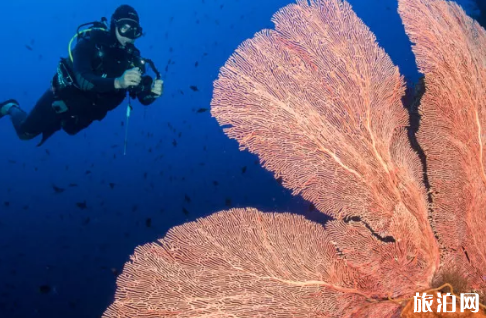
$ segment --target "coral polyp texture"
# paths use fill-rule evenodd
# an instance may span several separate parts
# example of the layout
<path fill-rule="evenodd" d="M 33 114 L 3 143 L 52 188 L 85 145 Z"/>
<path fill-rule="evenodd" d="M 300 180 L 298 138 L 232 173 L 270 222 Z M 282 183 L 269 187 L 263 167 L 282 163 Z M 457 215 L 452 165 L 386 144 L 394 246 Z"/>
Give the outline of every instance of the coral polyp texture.
<path fill-rule="evenodd" d="M 424 75 L 425 91 L 420 103 L 421 122 L 417 137 L 426 157 L 426 168 L 430 189 L 424 185 L 424 167 L 408 139 L 409 113 L 402 103 L 406 87 L 404 78 L 385 51 L 378 45 L 375 36 L 346 2 L 339 0 L 299 0 L 277 11 L 273 18 L 275 29 L 262 31 L 240 45 L 222 68 L 214 86 L 211 112 L 229 137 L 238 140 L 241 149 L 258 155 L 263 166 L 283 180 L 283 185 L 301 195 L 333 219 L 322 225 L 293 214 L 262 212 L 252 208 L 226 210 L 171 229 L 163 239 L 137 248 L 118 279 L 114 303 L 104 313 L 104 318 L 127 317 L 358 317 L 382 318 L 405 316 L 404 309 L 416 292 L 428 291 L 448 282 L 458 292 L 475 292 L 484 298 L 486 286 L 486 32 L 455 3 L 441 0 L 399 0 L 399 13 L 412 43 L 419 70 Z M 481 309 L 477 314 L 466 312 L 463 316 L 486 317 Z"/>

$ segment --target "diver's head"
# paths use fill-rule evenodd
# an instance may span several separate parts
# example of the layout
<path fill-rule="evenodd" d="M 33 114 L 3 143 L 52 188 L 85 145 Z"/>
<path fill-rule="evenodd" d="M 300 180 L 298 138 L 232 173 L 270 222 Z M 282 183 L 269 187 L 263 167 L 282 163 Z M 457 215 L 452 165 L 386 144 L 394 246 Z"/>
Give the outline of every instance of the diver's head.
<path fill-rule="evenodd" d="M 118 41 L 122 46 L 126 46 L 128 44 L 133 44 L 137 38 L 139 38 L 142 34 L 142 29 L 139 23 L 139 17 L 135 9 L 128 5 L 120 5 L 112 15 L 110 29 L 113 36 L 115 36 Z"/>

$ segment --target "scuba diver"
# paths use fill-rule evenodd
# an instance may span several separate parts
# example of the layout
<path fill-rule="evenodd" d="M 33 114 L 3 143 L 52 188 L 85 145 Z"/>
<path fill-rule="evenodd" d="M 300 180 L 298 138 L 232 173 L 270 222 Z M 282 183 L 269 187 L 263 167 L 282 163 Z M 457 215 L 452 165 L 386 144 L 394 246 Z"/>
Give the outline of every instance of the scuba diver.
<path fill-rule="evenodd" d="M 42 133 L 43 137 L 38 146 L 42 145 L 48 138 L 61 129 L 70 135 L 74 135 L 86 128 L 95 120 L 101 121 L 108 112 L 114 109 L 122 103 L 126 96 L 132 99 L 137 98 L 141 104 L 147 106 L 151 104 L 162 95 L 163 83 L 157 70 L 151 60 L 142 58 L 139 51 L 134 45 L 135 40 L 142 36 L 142 29 L 139 22 L 139 16 L 133 7 L 126 5 L 120 5 L 112 15 L 109 31 L 106 24 L 106 17 L 101 20 L 105 22 L 94 22 L 81 25 L 69 45 L 69 58 L 62 58 L 51 82 L 51 86 L 40 98 L 35 106 L 29 114 L 23 111 L 15 99 L 10 99 L 0 104 L 0 118 L 9 115 L 18 136 L 22 140 L 30 140 Z M 155 80 L 148 75 L 142 76 L 148 63 L 157 76 Z M 75 37 L 79 38 L 75 47 L 71 53 L 71 44 Z M 93 24 L 91 28 L 79 32 L 80 27 Z M 129 102 L 127 110 L 127 120 L 132 107 Z"/>

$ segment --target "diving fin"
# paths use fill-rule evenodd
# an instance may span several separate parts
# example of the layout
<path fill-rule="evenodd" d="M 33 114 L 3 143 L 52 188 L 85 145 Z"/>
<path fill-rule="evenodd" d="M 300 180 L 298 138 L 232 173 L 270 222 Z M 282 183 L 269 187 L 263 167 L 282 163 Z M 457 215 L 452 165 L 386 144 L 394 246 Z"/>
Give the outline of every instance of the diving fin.
<path fill-rule="evenodd" d="M 19 107 L 19 103 L 15 100 L 14 99 L 10 99 L 1 103 L 0 104 L 0 118 L 1 118 L 8 114 L 9 111 L 11 107 Z"/>

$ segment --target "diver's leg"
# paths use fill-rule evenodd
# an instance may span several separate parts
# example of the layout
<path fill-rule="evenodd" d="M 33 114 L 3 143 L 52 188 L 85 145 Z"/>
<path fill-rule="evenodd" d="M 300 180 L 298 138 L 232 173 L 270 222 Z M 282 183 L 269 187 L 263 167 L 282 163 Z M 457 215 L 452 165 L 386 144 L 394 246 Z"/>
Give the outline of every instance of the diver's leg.
<path fill-rule="evenodd" d="M 5 117 L 3 116 L 9 115 L 11 119 L 13 125 L 20 139 L 24 140 L 28 140 L 33 138 L 39 134 L 29 134 L 23 131 L 22 123 L 24 122 L 27 117 L 27 113 L 21 109 L 20 110 L 19 104 L 16 100 L 12 99 L 4 102 L 0 104 L 0 118 Z"/>
<path fill-rule="evenodd" d="M 10 115 L 11 120 L 19 138 L 22 140 L 29 140 L 41 134 L 49 131 L 58 130 L 60 127 L 60 122 L 58 117 L 52 108 L 52 104 L 55 99 L 51 90 L 47 90 L 37 103 L 30 113 L 28 114 L 20 108 L 16 101 L 10 103 L 11 105 L 0 108 L 0 113 L 5 113 L 5 108 L 9 107 L 6 114 Z"/>
<path fill-rule="evenodd" d="M 40 133 L 41 132 L 35 133 L 29 133 L 28 130 L 29 132 L 28 126 L 24 124 L 25 121 L 28 116 L 26 112 L 21 109 L 17 106 L 15 106 L 10 108 L 9 113 L 12 123 L 17 133 L 18 137 L 22 140 L 29 140 L 39 135 Z"/>

